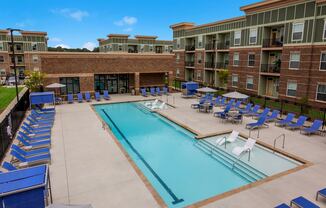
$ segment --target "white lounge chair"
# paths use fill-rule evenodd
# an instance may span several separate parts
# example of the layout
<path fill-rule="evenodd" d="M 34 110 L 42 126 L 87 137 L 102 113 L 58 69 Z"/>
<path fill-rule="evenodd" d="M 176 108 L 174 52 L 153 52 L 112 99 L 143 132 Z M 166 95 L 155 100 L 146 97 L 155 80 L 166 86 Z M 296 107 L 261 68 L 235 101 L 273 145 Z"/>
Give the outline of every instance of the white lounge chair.
<path fill-rule="evenodd" d="M 151 107 L 151 109 L 155 110 L 156 109 L 164 109 L 165 105 L 165 103 L 163 102 L 158 106 L 156 105 Z"/>
<path fill-rule="evenodd" d="M 234 148 L 232 151 L 232 153 L 236 155 L 236 156 L 240 156 L 241 154 L 245 152 L 252 151 L 253 148 L 256 142 L 257 141 L 251 138 L 248 138 L 245 144 L 243 145 L 245 146 L 239 147 L 239 146 Z"/>
<path fill-rule="evenodd" d="M 226 138 L 227 137 L 218 138 L 216 141 L 216 145 L 220 145 L 221 146 L 226 143 L 233 143 L 237 138 L 239 134 L 239 132 L 238 132 L 234 130 L 233 130 L 231 134 Z"/>
<path fill-rule="evenodd" d="M 147 107 L 151 107 L 156 106 L 159 100 L 157 99 L 156 98 L 154 102 L 150 101 L 151 102 L 145 102 L 145 106 Z"/>

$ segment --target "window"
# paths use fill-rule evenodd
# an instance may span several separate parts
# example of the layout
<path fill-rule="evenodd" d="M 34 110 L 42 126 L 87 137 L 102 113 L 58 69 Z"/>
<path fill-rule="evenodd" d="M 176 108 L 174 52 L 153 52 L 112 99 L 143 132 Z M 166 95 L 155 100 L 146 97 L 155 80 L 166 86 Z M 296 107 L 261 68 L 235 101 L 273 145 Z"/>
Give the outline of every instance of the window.
<path fill-rule="evenodd" d="M 6 76 L 6 70 L 4 69 L 0 69 L 0 76 Z"/>
<path fill-rule="evenodd" d="M 37 50 L 37 43 L 32 43 L 32 50 L 35 51 Z"/>
<path fill-rule="evenodd" d="M 16 50 L 18 51 L 22 50 L 22 49 L 21 45 L 16 45 Z"/>
<path fill-rule="evenodd" d="M 232 87 L 237 87 L 238 85 L 238 75 L 232 75 Z"/>
<path fill-rule="evenodd" d="M 253 87 L 253 83 L 254 81 L 253 76 L 247 76 L 246 84 L 246 88 L 249 89 L 253 89 L 254 85 Z"/>
<path fill-rule="evenodd" d="M 37 63 L 38 61 L 38 56 L 37 55 L 33 55 L 32 58 L 34 63 Z"/>
<path fill-rule="evenodd" d="M 287 96 L 296 96 L 297 88 L 297 82 L 295 81 L 288 81 L 287 86 Z"/>
<path fill-rule="evenodd" d="M 0 49 L 2 52 L 3 48 L 3 42 L 0 42 Z"/>
<path fill-rule="evenodd" d="M 234 34 L 234 45 L 240 45 L 241 41 L 241 30 L 237 31 L 235 31 Z"/>
<path fill-rule="evenodd" d="M 4 56 L 0 56 L 0 62 L 4 62 Z"/>
<path fill-rule="evenodd" d="M 176 55 L 176 59 L 177 61 L 180 60 L 180 54 L 178 52 Z"/>
<path fill-rule="evenodd" d="M 198 64 L 201 64 L 202 60 L 202 55 L 203 54 L 199 53 L 197 55 L 197 60 Z"/>
<path fill-rule="evenodd" d="M 252 28 L 254 29 L 250 29 L 249 44 L 256 44 L 257 42 L 257 28 Z"/>
<path fill-rule="evenodd" d="M 326 52 L 322 52 L 321 54 L 320 63 L 320 70 L 325 71 L 326 71 Z"/>
<path fill-rule="evenodd" d="M 322 101 L 326 101 L 326 84 L 318 84 L 317 87 L 316 100 Z"/>
<path fill-rule="evenodd" d="M 300 63 L 300 53 L 296 52 L 294 52 L 290 54 L 290 58 L 289 67 L 291 69 L 299 69 Z"/>
<path fill-rule="evenodd" d="M 17 56 L 17 63 L 22 63 L 23 61 L 23 57 L 21 56 Z"/>
<path fill-rule="evenodd" d="M 248 66 L 252 66 L 251 67 L 255 65 L 255 54 L 249 54 L 248 57 Z"/>
<path fill-rule="evenodd" d="M 199 36 L 198 37 L 198 48 L 201 48 L 202 46 L 203 36 L 201 35 Z"/>
<path fill-rule="evenodd" d="M 39 67 L 34 67 L 33 70 L 35 71 L 39 71 Z"/>
<path fill-rule="evenodd" d="M 144 50 L 144 45 L 142 43 L 140 48 L 141 52 L 145 51 Z"/>
<path fill-rule="evenodd" d="M 304 23 L 294 23 L 292 29 L 292 41 L 301 41 L 303 38 Z"/>
<path fill-rule="evenodd" d="M 326 39 L 326 20 L 324 20 L 324 24 L 323 35 L 323 39 Z"/>
<path fill-rule="evenodd" d="M 233 55 L 233 64 L 234 66 L 238 66 L 239 64 L 239 52 L 235 52 Z"/>
<path fill-rule="evenodd" d="M 176 77 L 179 77 L 180 75 L 180 71 L 178 67 L 176 70 Z"/>
<path fill-rule="evenodd" d="M 118 45 L 118 50 L 121 51 L 122 51 L 122 45 Z"/>
<path fill-rule="evenodd" d="M 76 94 L 80 92 L 80 90 L 79 77 L 61 77 L 60 80 L 60 84 L 63 84 L 67 86 L 60 88 L 61 90 L 61 94 L 65 95 L 68 94 Z"/>
<path fill-rule="evenodd" d="M 180 47 L 180 39 L 176 39 L 177 45 L 177 49 L 181 48 Z"/>

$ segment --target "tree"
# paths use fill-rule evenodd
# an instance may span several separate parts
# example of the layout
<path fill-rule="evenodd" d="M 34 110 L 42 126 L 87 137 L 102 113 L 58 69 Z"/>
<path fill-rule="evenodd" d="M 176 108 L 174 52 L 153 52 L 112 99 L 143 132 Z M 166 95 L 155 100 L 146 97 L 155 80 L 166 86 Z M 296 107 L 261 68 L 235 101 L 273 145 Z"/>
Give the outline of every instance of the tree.
<path fill-rule="evenodd" d="M 25 73 L 26 77 L 25 82 L 25 84 L 32 92 L 39 91 L 41 86 L 43 85 L 43 81 L 45 74 L 39 71 L 32 71 L 26 70 Z"/>
<path fill-rule="evenodd" d="M 229 74 L 227 70 L 222 70 L 220 71 L 219 72 L 219 79 L 221 86 L 221 87 L 225 87 L 226 83 L 227 83 L 228 77 Z"/>

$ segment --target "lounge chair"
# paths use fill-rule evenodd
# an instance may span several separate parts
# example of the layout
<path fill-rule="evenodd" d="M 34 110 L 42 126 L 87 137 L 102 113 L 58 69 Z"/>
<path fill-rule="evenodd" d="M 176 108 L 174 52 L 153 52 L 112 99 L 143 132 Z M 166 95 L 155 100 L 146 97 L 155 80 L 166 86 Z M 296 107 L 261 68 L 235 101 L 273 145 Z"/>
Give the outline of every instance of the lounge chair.
<path fill-rule="evenodd" d="M 280 113 L 280 111 L 278 110 L 273 110 L 271 114 L 271 115 L 266 117 L 266 122 L 272 122 L 276 120 Z"/>
<path fill-rule="evenodd" d="M 260 108 L 260 105 L 255 105 L 249 112 L 245 113 L 243 113 L 244 115 L 251 116 L 257 114 Z"/>
<path fill-rule="evenodd" d="M 252 114 L 253 117 L 267 117 L 270 111 L 270 108 L 265 108 L 262 113 L 260 113 Z"/>
<path fill-rule="evenodd" d="M 316 194 L 316 201 L 318 201 L 318 197 L 321 196 L 325 198 L 326 198 L 326 188 L 325 188 L 321 190 L 319 190 Z"/>
<path fill-rule="evenodd" d="M 44 113 L 55 113 L 55 108 L 54 107 L 44 108 L 38 105 L 36 105 L 36 108 L 40 111 Z"/>
<path fill-rule="evenodd" d="M 236 100 L 232 99 L 230 100 L 229 101 L 229 102 L 224 104 L 224 105 L 221 107 L 230 105 L 232 109 L 233 104 L 235 101 Z"/>
<path fill-rule="evenodd" d="M 253 129 L 258 128 L 259 128 L 265 125 L 266 127 L 265 120 L 266 122 L 266 117 L 262 117 L 264 116 L 258 118 L 257 122 L 251 123 L 246 124 L 246 128 L 253 130 Z"/>
<path fill-rule="evenodd" d="M 74 102 L 73 94 L 68 94 L 67 97 L 67 102 L 70 104 Z"/>
<path fill-rule="evenodd" d="M 50 152 L 49 148 L 43 148 L 27 151 L 14 144 L 12 144 L 11 149 L 15 150 L 17 152 L 23 156 L 26 157 L 32 157 L 38 155 L 50 154 Z"/>
<path fill-rule="evenodd" d="M 232 106 L 232 108 L 237 109 L 239 108 L 242 102 L 243 101 L 238 100 L 235 104 L 236 105 Z"/>
<path fill-rule="evenodd" d="M 204 106 L 205 104 L 199 104 L 199 106 L 198 110 L 201 112 L 212 112 L 213 108 L 213 104 L 210 102 L 206 104 L 208 105 L 209 106 Z"/>
<path fill-rule="evenodd" d="M 29 120 L 29 125 L 31 125 L 33 127 L 44 127 L 51 128 L 53 127 L 53 123 L 46 123 L 40 122 L 36 122 L 33 120 L 28 116 L 26 119 L 28 122 Z"/>
<path fill-rule="evenodd" d="M 35 117 L 40 119 L 47 120 L 54 119 L 55 114 L 42 114 L 34 110 L 32 110 L 31 113 L 31 115 L 35 116 Z"/>
<path fill-rule="evenodd" d="M 83 101 L 83 97 L 82 93 L 78 93 L 77 95 L 77 99 L 79 103 L 82 103 Z"/>
<path fill-rule="evenodd" d="M 293 204 L 297 206 L 297 207 L 304 208 L 321 208 L 314 203 L 307 199 L 302 196 L 296 198 L 292 200 L 291 200 L 290 204 L 291 208 Z"/>
<path fill-rule="evenodd" d="M 219 103 L 221 99 L 221 96 L 217 96 L 212 102 L 214 106 L 217 106 Z"/>
<path fill-rule="evenodd" d="M 168 95 L 169 94 L 168 89 L 168 87 L 163 87 L 163 94 Z"/>
<path fill-rule="evenodd" d="M 51 157 L 50 154 L 39 155 L 37 156 L 29 157 L 27 158 L 21 155 L 17 152 L 15 150 L 11 150 L 11 155 L 19 161 L 18 167 L 32 166 L 33 165 L 39 164 L 43 164 L 47 163 L 51 161 Z"/>
<path fill-rule="evenodd" d="M 42 148 L 46 147 L 50 147 L 51 145 L 51 144 L 50 140 L 37 141 L 33 142 L 28 141 L 20 135 L 19 136 L 18 134 L 17 139 L 22 145 L 23 143 L 23 148 L 27 150 Z"/>
<path fill-rule="evenodd" d="M 30 115 L 33 119 L 40 121 L 47 121 L 45 122 L 53 121 L 54 119 L 54 115 L 52 116 L 47 116 L 39 115 L 36 113 L 32 111 Z"/>
<path fill-rule="evenodd" d="M 85 92 L 85 99 L 87 102 L 91 102 L 91 97 L 90 92 L 86 91 L 88 92 Z"/>
<path fill-rule="evenodd" d="M 95 99 L 96 101 L 100 101 L 101 99 L 100 93 L 99 92 L 95 92 Z"/>
<path fill-rule="evenodd" d="M 50 136 L 48 135 L 28 135 L 25 133 L 21 131 L 19 131 L 18 134 L 19 135 L 25 139 L 26 140 L 31 142 L 40 141 L 46 140 L 50 140 Z"/>
<path fill-rule="evenodd" d="M 281 204 L 273 208 L 292 208 L 290 206 L 284 203 Z"/>
<path fill-rule="evenodd" d="M 239 113 L 244 114 L 249 113 L 251 111 L 252 103 L 248 103 L 244 109 L 240 109 L 240 107 L 236 110 L 239 110 Z"/>
<path fill-rule="evenodd" d="M 200 103 L 191 104 L 191 108 L 198 109 L 200 105 L 204 104 L 206 101 L 206 97 L 204 97 L 200 99 L 199 102 Z"/>
<path fill-rule="evenodd" d="M 304 128 L 300 129 L 300 133 L 303 134 L 314 134 L 318 132 L 319 132 L 320 127 L 323 125 L 323 121 L 319 120 L 315 119 L 317 120 L 314 120 L 314 121 L 310 127 L 306 128 Z"/>
<path fill-rule="evenodd" d="M 47 131 L 51 130 L 52 126 L 52 125 L 41 126 L 39 125 L 33 125 L 25 121 L 24 120 L 23 125 L 29 128 L 30 130 L 38 132 L 40 131 L 44 132 L 42 131 Z"/>
<path fill-rule="evenodd" d="M 152 96 L 156 96 L 155 88 L 151 87 L 150 90 L 151 97 Z"/>
<path fill-rule="evenodd" d="M 239 157 L 241 154 L 249 151 L 253 151 L 252 150 L 256 142 L 257 141 L 251 138 L 248 138 L 245 144 L 243 145 L 245 146 L 240 147 L 242 146 L 235 147 L 232 151 L 232 153 Z"/>
<path fill-rule="evenodd" d="M 147 97 L 147 93 L 145 88 L 141 88 L 140 91 L 141 89 L 141 94 L 143 97 Z"/>
<path fill-rule="evenodd" d="M 159 87 L 157 87 L 156 89 L 156 93 L 159 97 L 160 95 L 161 97 L 162 93 Z"/>
<path fill-rule="evenodd" d="M 223 117 L 227 117 L 227 115 L 231 108 L 231 105 L 227 105 L 225 109 L 223 110 L 225 111 L 214 112 L 213 116 L 223 118 Z"/>
<path fill-rule="evenodd" d="M 296 115 L 292 113 L 288 113 L 286 118 L 283 119 L 275 122 L 276 127 L 277 126 L 281 126 L 281 127 L 291 123 L 295 116 Z"/>
<path fill-rule="evenodd" d="M 218 138 L 215 143 L 217 144 L 215 145 L 220 145 L 220 146 L 227 143 L 233 143 L 237 138 L 239 134 L 239 132 L 238 132 L 234 130 L 233 130 L 231 134 L 227 137 Z"/>
<path fill-rule="evenodd" d="M 103 98 L 106 100 L 110 100 L 111 96 L 110 98 L 108 90 L 104 90 L 103 93 Z"/>
<path fill-rule="evenodd" d="M 286 125 L 286 128 L 293 130 L 295 129 L 302 128 L 307 119 L 307 117 L 305 116 L 300 116 L 297 121 L 296 123 L 290 123 Z"/>
<path fill-rule="evenodd" d="M 13 165 L 10 163 L 5 161 L 2 165 L 2 167 L 8 171 L 18 170 L 17 169 L 14 165 Z"/>
<path fill-rule="evenodd" d="M 225 106 L 226 104 L 226 98 L 224 97 L 222 97 L 218 104 L 215 105 L 218 106 Z"/>
<path fill-rule="evenodd" d="M 30 129 L 23 125 L 22 124 L 21 128 L 27 135 L 33 137 L 44 136 L 51 137 L 51 131 L 38 131 L 38 132 L 30 130 Z"/>

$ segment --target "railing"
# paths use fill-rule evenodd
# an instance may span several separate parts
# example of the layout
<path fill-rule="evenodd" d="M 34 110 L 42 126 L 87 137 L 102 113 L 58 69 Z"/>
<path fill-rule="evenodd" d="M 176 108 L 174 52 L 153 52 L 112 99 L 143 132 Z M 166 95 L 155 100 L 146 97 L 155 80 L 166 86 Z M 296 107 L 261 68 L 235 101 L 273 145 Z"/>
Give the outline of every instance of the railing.
<path fill-rule="evenodd" d="M 242 154 L 242 156 L 241 154 L 233 164 L 232 166 L 232 170 L 233 170 L 235 166 L 241 159 L 245 154 Z M 251 150 L 250 149 L 246 150 L 248 151 L 248 161 L 250 161 L 251 157 Z"/>
<path fill-rule="evenodd" d="M 194 67 L 194 61 L 186 61 L 185 64 L 185 66 L 192 67 Z"/>
<path fill-rule="evenodd" d="M 261 64 L 261 72 L 270 73 L 280 73 L 280 66 L 275 64 Z"/>
<path fill-rule="evenodd" d="M 228 65 L 227 61 L 226 63 L 221 62 L 217 62 L 219 63 L 216 63 L 216 68 L 219 69 L 227 69 Z"/>
<path fill-rule="evenodd" d="M 214 50 L 215 48 L 215 44 L 213 43 L 209 43 L 205 45 L 205 49 L 208 50 Z"/>
<path fill-rule="evenodd" d="M 224 42 L 221 42 L 217 43 L 217 44 L 216 48 L 219 49 L 229 49 L 230 46 L 230 42 L 228 41 Z"/>
<path fill-rule="evenodd" d="M 205 62 L 205 68 L 215 68 L 215 66 L 214 62 Z"/>
<path fill-rule="evenodd" d="M 282 138 L 282 147 L 284 150 L 285 144 L 285 134 L 284 133 L 280 135 L 274 139 L 273 152 L 274 154 L 275 151 L 276 143 L 278 139 Z"/>
<path fill-rule="evenodd" d="M 264 39 L 263 42 L 263 46 L 264 48 L 279 47 L 283 47 L 283 41 L 279 38 L 275 39 Z"/>
<path fill-rule="evenodd" d="M 195 45 L 186 45 L 185 48 L 186 51 L 195 51 Z"/>
<path fill-rule="evenodd" d="M 129 53 L 138 53 L 138 50 L 133 50 L 129 49 L 128 52 Z"/>

